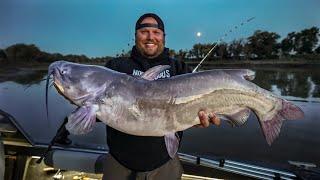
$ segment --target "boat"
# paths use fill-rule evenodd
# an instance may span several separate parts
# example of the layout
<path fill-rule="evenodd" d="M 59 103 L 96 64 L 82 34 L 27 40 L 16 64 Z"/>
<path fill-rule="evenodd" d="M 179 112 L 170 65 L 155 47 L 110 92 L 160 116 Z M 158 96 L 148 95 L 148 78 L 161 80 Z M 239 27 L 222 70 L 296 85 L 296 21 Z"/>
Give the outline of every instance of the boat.
<path fill-rule="evenodd" d="M 6 164 L 6 175 L 5 179 L 16 180 L 23 180 L 33 175 L 27 175 L 31 165 L 35 166 L 36 162 L 41 162 L 43 156 L 44 160 L 42 163 L 46 166 L 41 171 L 48 171 L 48 169 L 54 172 L 52 175 L 55 179 L 63 178 L 63 174 L 69 171 L 96 174 L 101 174 L 103 171 L 103 164 L 109 151 L 102 149 L 92 149 L 79 146 L 67 145 L 60 145 L 52 141 L 52 146 L 48 148 L 49 144 L 43 144 L 35 143 L 32 138 L 27 135 L 14 117 L 0 109 L 0 127 L 1 137 L 4 148 L 0 145 L 0 152 L 5 152 Z M 302 179 L 320 179 L 320 170 L 315 164 L 302 162 L 287 161 L 293 168 L 289 170 L 285 170 L 274 167 L 272 168 L 251 163 L 237 161 L 220 157 L 191 155 L 179 152 L 179 157 L 183 165 L 185 173 L 183 174 L 182 179 L 238 179 L 283 179 L 287 180 Z M 3 156 L 2 159 L 0 162 L 3 162 Z"/>

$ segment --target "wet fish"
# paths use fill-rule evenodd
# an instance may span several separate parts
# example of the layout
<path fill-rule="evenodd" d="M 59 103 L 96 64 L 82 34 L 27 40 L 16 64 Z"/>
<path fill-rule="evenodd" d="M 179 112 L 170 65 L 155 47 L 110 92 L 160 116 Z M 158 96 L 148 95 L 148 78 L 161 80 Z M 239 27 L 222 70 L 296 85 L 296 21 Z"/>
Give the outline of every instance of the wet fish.
<path fill-rule="evenodd" d="M 56 88 L 64 97 L 79 107 L 68 118 L 67 129 L 73 134 L 83 134 L 91 131 L 97 118 L 115 129 L 129 134 L 143 136 L 165 136 L 169 154 L 170 149 L 176 151 L 177 139 L 173 133 L 184 130 L 193 126 L 199 124 L 198 111 L 205 108 L 236 126 L 241 126 L 246 122 L 251 112 L 256 114 L 267 142 L 270 146 L 280 132 L 281 126 L 284 120 L 302 119 L 304 115 L 301 109 L 295 105 L 250 82 L 254 77 L 254 72 L 246 69 L 228 70 L 212 70 L 175 76 L 167 79 L 155 80 L 157 75 L 170 66 L 157 66 L 150 69 L 139 77 L 134 77 L 100 66 L 78 64 L 64 61 L 56 61 L 49 66 L 48 77 L 53 74 L 53 81 Z"/>

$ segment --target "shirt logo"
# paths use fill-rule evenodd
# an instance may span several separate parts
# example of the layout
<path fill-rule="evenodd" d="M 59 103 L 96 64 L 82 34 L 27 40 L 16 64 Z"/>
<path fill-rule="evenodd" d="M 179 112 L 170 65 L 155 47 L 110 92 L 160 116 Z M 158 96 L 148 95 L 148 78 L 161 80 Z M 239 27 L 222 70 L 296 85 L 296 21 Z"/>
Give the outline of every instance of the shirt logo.
<path fill-rule="evenodd" d="M 170 70 L 164 70 L 163 72 L 159 73 L 159 74 L 155 79 L 155 80 L 160 79 L 168 78 L 171 77 Z M 140 76 L 145 72 L 138 70 L 134 69 L 132 73 L 133 76 Z"/>

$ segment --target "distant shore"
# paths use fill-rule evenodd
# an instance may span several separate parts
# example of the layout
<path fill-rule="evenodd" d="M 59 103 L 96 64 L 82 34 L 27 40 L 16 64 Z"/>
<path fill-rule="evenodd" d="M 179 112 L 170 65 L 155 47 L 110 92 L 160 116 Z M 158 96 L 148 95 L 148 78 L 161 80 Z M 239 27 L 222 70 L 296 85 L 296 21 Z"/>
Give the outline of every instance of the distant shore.
<path fill-rule="evenodd" d="M 287 60 L 271 59 L 269 60 L 224 60 L 208 61 L 204 61 L 201 66 L 205 68 L 206 67 L 270 67 L 274 66 L 281 67 L 320 67 L 320 60 Z M 19 62 L 17 63 L 10 63 L 8 64 L 0 63 L 0 70 L 11 69 L 13 69 L 18 68 L 16 69 L 26 68 L 34 70 L 46 70 L 50 64 L 50 63 L 27 62 Z M 194 61 L 186 60 L 185 63 L 194 68 L 197 64 L 198 66 L 199 61 Z M 94 62 L 81 62 L 81 64 L 89 64 L 105 66 L 105 62 L 96 62 L 92 61 Z"/>
<path fill-rule="evenodd" d="M 212 67 L 247 67 L 266 66 L 289 67 L 307 67 L 320 66 L 320 61 L 318 60 L 287 60 L 271 59 L 269 60 L 231 60 L 233 61 L 227 60 L 221 60 L 215 61 L 203 62 L 202 66 L 205 67 L 207 66 Z M 186 63 L 191 66 L 195 67 L 199 62 L 197 61 L 187 61 Z"/>

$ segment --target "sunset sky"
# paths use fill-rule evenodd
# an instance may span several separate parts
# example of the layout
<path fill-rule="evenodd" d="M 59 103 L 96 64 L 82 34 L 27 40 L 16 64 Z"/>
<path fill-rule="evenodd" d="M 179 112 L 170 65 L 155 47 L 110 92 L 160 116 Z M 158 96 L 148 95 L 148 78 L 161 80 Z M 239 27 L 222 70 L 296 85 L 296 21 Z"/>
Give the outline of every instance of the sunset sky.
<path fill-rule="evenodd" d="M 83 54 L 89 57 L 113 56 L 123 50 L 128 51 L 134 43 L 134 28 L 136 20 L 144 13 L 151 12 L 158 14 L 164 20 L 166 32 L 166 46 L 175 50 L 184 49 L 191 49 L 194 43 L 213 43 L 231 29 L 233 30 L 224 41 L 228 42 L 234 39 L 249 37 L 256 29 L 265 30 L 278 33 L 282 38 L 292 31 L 297 31 L 314 26 L 320 27 L 320 0 L 314 0 L 229 0 L 151 0 L 56 0 L 52 1 L 46 0 L 0 0 L 0 48 L 5 48 L 16 43 L 34 44 L 44 51 L 52 53 L 73 54 Z M 237 29 L 233 29 L 251 17 L 256 18 Z M 196 36 L 199 31 L 202 36 Z"/>

